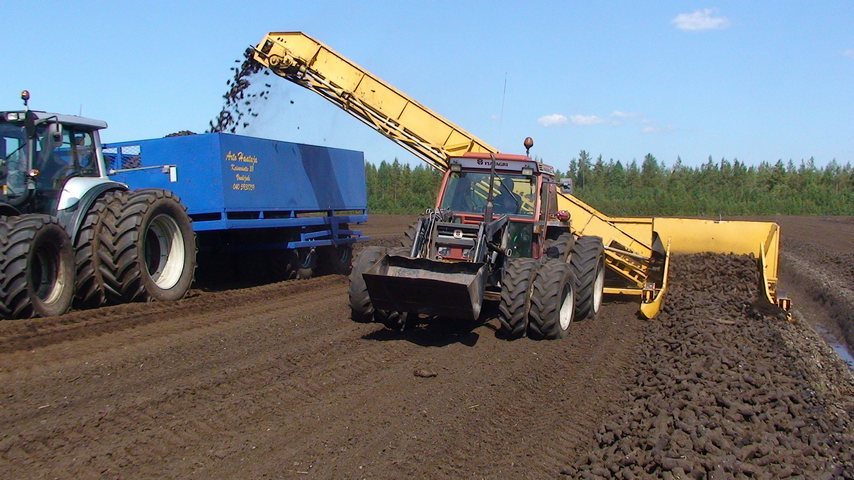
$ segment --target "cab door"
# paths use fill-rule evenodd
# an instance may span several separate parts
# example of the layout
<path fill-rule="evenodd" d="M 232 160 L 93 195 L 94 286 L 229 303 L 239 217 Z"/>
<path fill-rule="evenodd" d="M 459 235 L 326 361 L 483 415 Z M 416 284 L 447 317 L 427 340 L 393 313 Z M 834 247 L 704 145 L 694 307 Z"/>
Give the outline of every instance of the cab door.
<path fill-rule="evenodd" d="M 36 143 L 34 168 L 38 170 L 38 174 L 35 180 L 36 186 L 36 207 L 39 212 L 54 214 L 62 191 L 69 178 L 81 176 L 86 177 L 98 177 L 96 149 L 92 133 L 65 126 L 61 131 L 59 138 L 55 138 L 54 131 L 49 127 L 42 130 Z"/>

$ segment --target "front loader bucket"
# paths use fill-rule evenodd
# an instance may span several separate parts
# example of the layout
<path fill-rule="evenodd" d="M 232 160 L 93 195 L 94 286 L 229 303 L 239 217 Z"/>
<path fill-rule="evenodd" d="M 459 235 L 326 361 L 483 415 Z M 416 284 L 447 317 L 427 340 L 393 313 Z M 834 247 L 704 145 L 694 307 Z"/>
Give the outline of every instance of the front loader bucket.
<path fill-rule="evenodd" d="M 477 319 L 480 313 L 483 299 L 486 267 L 481 263 L 435 261 L 427 259 L 388 255 L 363 274 L 372 304 L 376 309 L 404 312 L 412 312 L 466 319 Z"/>

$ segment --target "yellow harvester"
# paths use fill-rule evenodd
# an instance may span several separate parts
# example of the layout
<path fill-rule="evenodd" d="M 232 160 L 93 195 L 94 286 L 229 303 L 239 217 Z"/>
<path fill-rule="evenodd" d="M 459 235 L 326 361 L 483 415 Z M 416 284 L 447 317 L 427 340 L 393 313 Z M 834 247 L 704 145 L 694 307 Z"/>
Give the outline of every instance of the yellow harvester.
<path fill-rule="evenodd" d="M 786 310 L 790 309 L 790 300 L 779 297 L 777 290 L 780 229 L 776 223 L 745 221 L 720 221 L 700 219 L 649 217 L 609 217 L 566 192 L 557 197 L 557 208 L 570 214 L 572 235 L 601 237 L 604 247 L 605 263 L 611 273 L 604 288 L 604 294 L 629 295 L 639 297 L 641 314 L 650 319 L 659 313 L 667 288 L 667 277 L 670 254 L 700 252 L 750 254 L 756 258 L 766 299 Z M 254 50 L 254 59 L 278 75 L 318 94 L 401 146 L 441 172 L 449 171 L 451 159 L 462 157 L 466 154 L 498 154 L 497 149 L 462 129 L 318 41 L 300 32 L 273 32 L 265 36 Z"/>

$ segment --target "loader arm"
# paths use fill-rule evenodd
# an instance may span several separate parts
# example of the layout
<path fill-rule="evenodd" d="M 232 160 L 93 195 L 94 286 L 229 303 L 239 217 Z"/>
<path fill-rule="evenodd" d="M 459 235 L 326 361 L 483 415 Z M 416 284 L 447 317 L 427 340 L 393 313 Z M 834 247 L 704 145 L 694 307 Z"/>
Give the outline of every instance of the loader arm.
<path fill-rule="evenodd" d="M 498 150 L 429 109 L 322 43 L 300 32 L 273 32 L 266 35 L 254 50 L 254 59 L 277 75 L 316 93 L 404 148 L 442 173 L 448 169 L 450 159 L 468 153 L 498 153 Z M 685 219 L 630 218 L 609 217 L 571 195 L 561 194 L 558 199 L 558 208 L 570 212 L 572 232 L 576 235 L 593 235 L 602 237 L 605 248 L 606 265 L 621 280 L 614 285 L 606 285 L 605 293 L 638 296 L 641 300 L 641 313 L 649 319 L 658 314 L 666 291 L 670 252 L 693 252 L 698 244 L 707 252 L 752 254 L 759 259 L 764 289 L 770 302 L 779 303 L 776 292 L 779 228 L 773 223 L 741 222 L 737 225 L 721 226 L 719 222 Z M 738 241 L 718 243 L 708 240 L 731 235 Z M 687 237 L 685 229 L 696 231 L 703 238 Z"/>

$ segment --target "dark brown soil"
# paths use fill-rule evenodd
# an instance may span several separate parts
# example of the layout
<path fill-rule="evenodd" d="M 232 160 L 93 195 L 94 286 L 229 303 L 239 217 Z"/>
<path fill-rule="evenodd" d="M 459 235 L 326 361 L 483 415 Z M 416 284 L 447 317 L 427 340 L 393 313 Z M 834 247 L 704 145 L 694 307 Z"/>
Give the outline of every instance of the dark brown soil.
<path fill-rule="evenodd" d="M 797 299 L 795 310 L 796 317 L 809 323 L 830 342 L 837 345 L 839 349 L 846 348 L 848 362 L 854 362 L 850 355 L 854 353 L 854 217 L 781 217 L 773 219 L 781 225 L 783 248 L 781 258 L 782 269 L 781 288 L 789 289 Z"/>
<path fill-rule="evenodd" d="M 706 471 L 767 477 L 787 474 L 851 475 L 852 374 L 804 322 L 791 324 L 751 310 L 749 290 L 721 288 L 746 281 L 746 269 L 734 259 L 706 261 L 735 278 L 709 280 L 708 273 L 691 270 L 692 262 L 675 264 L 670 306 L 658 321 L 638 321 L 631 303 L 607 303 L 598 319 L 573 324 L 571 338 L 556 342 L 505 341 L 495 337 L 496 320 L 483 325 L 429 324 L 401 334 L 349 320 L 346 277 L 331 276 L 222 291 L 195 290 L 191 297 L 175 303 L 122 305 L 43 319 L 0 322 L 0 478 L 555 478 L 564 470 L 576 477 L 617 461 L 621 472 L 687 473 Z M 413 218 L 374 216 L 364 229 L 377 244 L 392 245 Z M 636 446 L 639 454 L 628 464 L 614 452 Z M 797 305 L 803 290 L 789 290 Z M 804 262 L 819 261 L 804 249 Z"/>
<path fill-rule="evenodd" d="M 617 411 L 597 432 L 597 448 L 579 457 L 576 465 L 563 470 L 569 476 L 585 478 L 731 478 L 854 477 L 854 421 L 854 382 L 845 366 L 835 361 L 818 368 L 807 326 L 787 323 L 781 312 L 756 305 L 758 278 L 753 258 L 705 254 L 674 258 L 672 269 L 673 284 L 664 313 L 647 328 L 638 352 L 634 386 L 626 394 L 632 405 Z M 826 348 L 822 363 L 833 358 Z M 827 375 L 838 381 L 827 385 Z"/>

